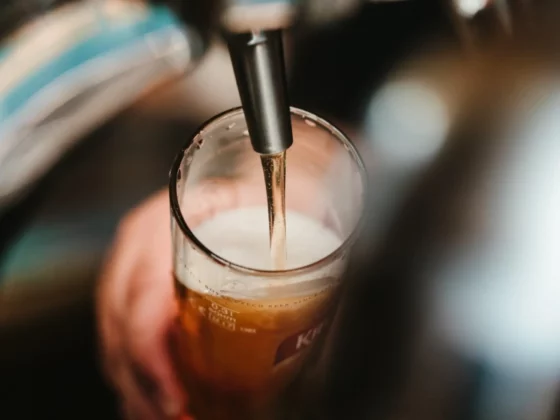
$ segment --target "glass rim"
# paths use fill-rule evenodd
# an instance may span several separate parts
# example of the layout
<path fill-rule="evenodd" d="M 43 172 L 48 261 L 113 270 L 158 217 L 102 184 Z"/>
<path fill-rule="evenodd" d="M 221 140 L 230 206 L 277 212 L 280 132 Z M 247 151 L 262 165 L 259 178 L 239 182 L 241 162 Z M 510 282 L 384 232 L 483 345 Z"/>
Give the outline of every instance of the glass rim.
<path fill-rule="evenodd" d="M 267 270 L 253 268 L 234 263 L 215 253 L 201 242 L 190 228 L 184 218 L 177 193 L 178 174 L 187 150 L 192 146 L 196 137 L 218 121 L 243 113 L 242 107 L 238 106 L 222 112 L 209 119 L 200 125 L 177 154 L 170 170 L 169 193 L 170 205 L 172 216 L 182 232 L 197 249 L 219 265 L 250 275 L 260 275 L 268 277 L 286 277 L 286 275 L 299 275 L 311 271 L 344 253 L 357 236 L 357 233 L 365 218 L 363 210 L 351 232 L 335 250 L 323 257 L 307 265 L 284 270 Z M 357 166 L 362 183 L 362 205 L 365 206 L 365 198 L 367 187 L 367 178 L 365 165 L 357 149 L 346 134 L 325 119 L 313 113 L 294 107 L 290 107 L 291 114 L 311 120 L 330 132 L 344 147 Z"/>

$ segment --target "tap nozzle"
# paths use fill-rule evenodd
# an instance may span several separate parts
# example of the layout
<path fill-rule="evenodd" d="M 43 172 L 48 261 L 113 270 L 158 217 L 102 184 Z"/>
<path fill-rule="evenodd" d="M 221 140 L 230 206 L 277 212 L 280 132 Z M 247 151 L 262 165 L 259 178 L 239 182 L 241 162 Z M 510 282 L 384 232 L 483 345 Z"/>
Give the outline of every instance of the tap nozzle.
<path fill-rule="evenodd" d="M 239 92 L 253 148 L 258 154 L 265 155 L 282 153 L 292 145 L 293 140 L 290 110 L 281 30 L 271 30 L 237 34 L 227 34 L 228 45 Z"/>

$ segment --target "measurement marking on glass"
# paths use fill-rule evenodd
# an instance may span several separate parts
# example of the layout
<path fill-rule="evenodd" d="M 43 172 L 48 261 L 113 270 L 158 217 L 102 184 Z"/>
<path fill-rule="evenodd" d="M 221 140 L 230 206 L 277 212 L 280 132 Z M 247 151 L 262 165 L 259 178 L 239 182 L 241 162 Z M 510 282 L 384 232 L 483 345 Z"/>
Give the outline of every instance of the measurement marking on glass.
<path fill-rule="evenodd" d="M 252 328 L 242 327 L 240 327 L 240 331 L 245 333 L 256 334 L 256 329 Z"/>
<path fill-rule="evenodd" d="M 231 331 L 236 331 L 236 323 L 237 321 L 235 315 L 237 312 L 212 302 L 212 303 L 208 309 L 208 317 L 209 321 L 215 324 Z"/>

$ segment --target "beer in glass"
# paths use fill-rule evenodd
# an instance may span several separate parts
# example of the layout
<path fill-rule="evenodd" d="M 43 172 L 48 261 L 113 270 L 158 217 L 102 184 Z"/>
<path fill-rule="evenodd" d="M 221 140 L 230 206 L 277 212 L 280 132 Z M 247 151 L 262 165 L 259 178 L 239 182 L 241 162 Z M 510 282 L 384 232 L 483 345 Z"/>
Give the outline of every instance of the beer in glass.
<path fill-rule="evenodd" d="M 276 269 L 270 252 L 267 198 L 260 156 L 252 150 L 242 109 L 238 108 L 217 116 L 204 125 L 181 151 L 171 171 L 170 190 L 176 295 L 179 303 L 181 332 L 178 351 L 178 368 L 189 398 L 189 411 L 197 420 L 266 419 L 266 413 L 274 399 L 298 373 L 312 345 L 328 326 L 333 311 L 345 259 L 361 218 L 365 180 L 363 165 L 355 148 L 343 133 L 323 119 L 304 111 L 292 109 L 294 144 L 287 152 L 285 203 L 286 209 L 286 257 L 283 269 Z"/>

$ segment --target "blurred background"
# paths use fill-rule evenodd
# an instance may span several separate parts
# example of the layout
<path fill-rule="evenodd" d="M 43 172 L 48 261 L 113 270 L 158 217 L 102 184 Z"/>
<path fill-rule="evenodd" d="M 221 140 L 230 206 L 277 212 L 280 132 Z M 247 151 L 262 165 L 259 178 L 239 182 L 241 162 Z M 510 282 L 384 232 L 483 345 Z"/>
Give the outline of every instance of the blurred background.
<path fill-rule="evenodd" d="M 4 0 L 0 6 L 0 259 L 0 419 L 74 418 L 91 419 L 117 419 L 116 405 L 98 370 L 93 308 L 94 288 L 99 269 L 120 217 L 152 193 L 165 186 L 173 156 L 204 120 L 239 103 L 227 51 L 219 41 L 210 39 L 211 48 L 196 67 L 184 72 L 183 63 L 192 53 L 181 42 L 181 26 L 169 9 L 128 1 Z M 451 56 L 459 38 L 446 9 L 439 2 L 418 0 L 364 5 L 358 13 L 345 21 L 307 33 L 291 34 L 287 44 L 292 104 L 330 118 L 359 143 L 374 131 L 380 140 L 399 133 L 386 134 L 396 107 L 412 103 L 410 112 L 418 112 L 413 100 L 425 111 L 421 121 L 436 121 L 425 127 L 428 134 L 444 129 L 447 116 L 441 114 L 441 106 L 422 88 L 427 82 L 444 89 L 458 73 Z M 422 87 L 410 79 L 424 79 Z M 373 123 L 380 119 L 386 126 Z"/>

